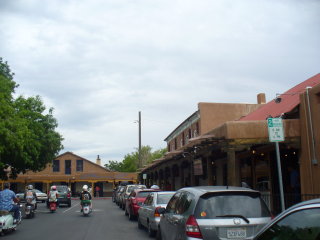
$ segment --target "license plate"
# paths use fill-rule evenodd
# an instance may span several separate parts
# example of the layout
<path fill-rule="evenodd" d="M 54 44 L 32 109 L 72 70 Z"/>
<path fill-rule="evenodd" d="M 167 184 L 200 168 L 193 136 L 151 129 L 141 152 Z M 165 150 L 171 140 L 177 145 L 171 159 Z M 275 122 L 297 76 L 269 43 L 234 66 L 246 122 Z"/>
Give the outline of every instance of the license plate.
<path fill-rule="evenodd" d="M 234 239 L 241 239 L 246 238 L 246 229 L 244 228 L 232 228 L 227 230 L 227 238 Z"/>

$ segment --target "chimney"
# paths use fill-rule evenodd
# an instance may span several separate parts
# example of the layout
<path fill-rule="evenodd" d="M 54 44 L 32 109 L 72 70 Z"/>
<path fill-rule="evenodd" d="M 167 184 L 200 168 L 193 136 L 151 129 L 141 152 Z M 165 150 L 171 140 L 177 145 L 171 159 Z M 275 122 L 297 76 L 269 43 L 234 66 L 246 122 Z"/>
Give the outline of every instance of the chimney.
<path fill-rule="evenodd" d="M 101 166 L 101 160 L 98 154 L 96 161 L 96 165 L 97 164 Z"/>
<path fill-rule="evenodd" d="M 257 96 L 257 103 L 260 104 L 265 104 L 266 102 L 266 98 L 265 93 L 259 93 Z"/>

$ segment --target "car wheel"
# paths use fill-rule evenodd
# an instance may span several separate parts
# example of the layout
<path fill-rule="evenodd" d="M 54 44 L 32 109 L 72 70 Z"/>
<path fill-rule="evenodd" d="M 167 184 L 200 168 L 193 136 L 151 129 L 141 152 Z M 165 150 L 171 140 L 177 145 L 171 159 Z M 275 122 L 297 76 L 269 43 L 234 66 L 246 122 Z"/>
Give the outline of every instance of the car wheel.
<path fill-rule="evenodd" d="M 141 222 L 139 216 L 138 219 L 138 227 L 139 229 L 143 229 L 143 226 Z"/>
<path fill-rule="evenodd" d="M 128 215 L 129 219 L 130 220 L 134 220 L 134 214 L 133 216 L 130 210 L 128 214 L 130 215 Z"/>
<path fill-rule="evenodd" d="M 161 231 L 159 227 L 156 235 L 156 240 L 162 240 Z"/>
<path fill-rule="evenodd" d="M 151 228 L 151 224 L 149 222 L 148 224 L 148 236 L 150 237 L 154 237 L 156 232 Z"/>

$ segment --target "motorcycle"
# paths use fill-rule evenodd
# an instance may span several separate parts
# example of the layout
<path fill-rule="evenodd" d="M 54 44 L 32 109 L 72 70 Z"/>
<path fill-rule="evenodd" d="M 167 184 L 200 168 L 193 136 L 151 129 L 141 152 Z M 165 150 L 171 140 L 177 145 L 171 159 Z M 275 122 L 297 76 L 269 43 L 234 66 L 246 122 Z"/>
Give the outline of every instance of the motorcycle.
<path fill-rule="evenodd" d="M 4 235 L 6 233 L 10 231 L 15 231 L 17 227 L 21 222 L 22 216 L 21 211 L 19 211 L 19 219 L 15 224 L 14 222 L 13 213 L 8 211 L 2 210 L 0 212 L 0 235 Z M 21 209 L 22 206 L 23 205 L 19 205 Z"/>
<path fill-rule="evenodd" d="M 92 209 L 89 203 L 84 203 L 83 206 L 82 211 L 84 216 L 88 216 L 92 211 Z"/>
<path fill-rule="evenodd" d="M 49 208 L 51 212 L 52 213 L 56 211 L 57 207 L 57 202 L 49 202 Z"/>
<path fill-rule="evenodd" d="M 26 218 L 33 218 L 35 215 L 35 209 L 34 204 L 28 203 L 26 203 L 25 206 L 25 212 Z"/>

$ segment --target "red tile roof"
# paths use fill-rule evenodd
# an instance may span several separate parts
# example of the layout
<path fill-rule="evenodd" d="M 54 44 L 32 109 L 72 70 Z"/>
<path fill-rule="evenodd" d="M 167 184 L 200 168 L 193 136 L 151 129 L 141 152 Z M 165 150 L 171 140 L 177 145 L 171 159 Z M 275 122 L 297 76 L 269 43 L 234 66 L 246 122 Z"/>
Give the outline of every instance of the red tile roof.
<path fill-rule="evenodd" d="M 270 116 L 275 117 L 279 117 L 283 113 L 287 113 L 291 111 L 300 104 L 300 99 L 299 94 L 305 92 L 307 86 L 312 87 L 320 83 L 320 74 L 318 74 L 297 85 L 284 93 L 280 94 L 279 97 L 281 97 L 281 102 L 277 103 L 273 100 L 267 103 L 257 110 L 240 119 L 240 121 L 260 120 L 264 120 Z"/>

